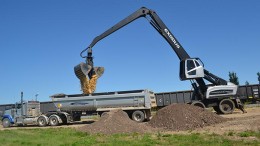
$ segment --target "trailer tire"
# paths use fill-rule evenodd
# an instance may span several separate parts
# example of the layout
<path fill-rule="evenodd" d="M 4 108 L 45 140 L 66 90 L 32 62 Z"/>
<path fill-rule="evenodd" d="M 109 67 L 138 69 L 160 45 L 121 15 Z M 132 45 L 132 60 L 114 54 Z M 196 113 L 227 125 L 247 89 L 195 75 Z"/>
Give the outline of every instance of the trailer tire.
<path fill-rule="evenodd" d="M 143 122 L 145 119 L 145 115 L 142 111 L 136 110 L 138 111 L 134 111 L 132 114 L 132 120 L 136 121 L 137 122 Z"/>
<path fill-rule="evenodd" d="M 39 127 L 45 127 L 47 124 L 47 119 L 45 117 L 41 116 L 37 119 L 37 123 Z"/>
<path fill-rule="evenodd" d="M 205 107 L 205 106 L 202 102 L 198 101 L 195 101 L 191 103 L 191 105 L 199 107 L 204 109 Z"/>
<path fill-rule="evenodd" d="M 58 115 L 53 115 L 49 117 L 49 122 L 51 126 L 58 126 L 59 124 L 59 120 L 57 116 Z"/>
<path fill-rule="evenodd" d="M 10 121 L 8 118 L 4 118 L 6 119 L 3 119 L 2 124 L 4 128 L 7 128 L 11 126 L 11 122 Z"/>
<path fill-rule="evenodd" d="M 235 109 L 235 105 L 233 101 L 230 99 L 224 99 L 220 101 L 219 105 L 219 109 L 222 114 L 229 114 L 233 113 L 234 109 Z"/>

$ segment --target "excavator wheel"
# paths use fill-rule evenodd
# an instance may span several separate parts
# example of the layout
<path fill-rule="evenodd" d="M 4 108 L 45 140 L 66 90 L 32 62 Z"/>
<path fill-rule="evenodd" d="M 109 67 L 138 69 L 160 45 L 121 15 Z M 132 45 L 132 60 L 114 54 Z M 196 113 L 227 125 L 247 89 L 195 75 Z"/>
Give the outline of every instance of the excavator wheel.
<path fill-rule="evenodd" d="M 202 102 L 198 101 L 195 101 L 191 103 L 191 105 L 199 107 L 204 109 L 205 107 L 205 106 Z"/>
<path fill-rule="evenodd" d="M 230 99 L 224 99 L 220 101 L 219 105 L 219 109 L 222 114 L 229 114 L 233 113 L 234 109 L 235 109 L 235 105 L 233 101 Z"/>

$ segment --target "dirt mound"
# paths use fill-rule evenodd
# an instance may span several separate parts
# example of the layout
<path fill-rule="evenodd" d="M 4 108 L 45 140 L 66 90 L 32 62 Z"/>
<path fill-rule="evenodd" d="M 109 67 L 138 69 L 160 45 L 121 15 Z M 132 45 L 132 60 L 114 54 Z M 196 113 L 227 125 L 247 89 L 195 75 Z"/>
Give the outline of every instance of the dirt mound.
<path fill-rule="evenodd" d="M 160 128 L 164 128 L 166 130 L 180 131 L 185 130 L 192 130 L 196 128 L 199 128 L 226 121 L 226 119 L 213 113 L 212 112 L 205 109 L 203 109 L 199 107 L 187 104 L 173 104 L 159 110 L 149 123 L 152 127 Z"/>
<path fill-rule="evenodd" d="M 92 133 L 90 134 L 97 133 L 107 134 L 124 133 L 135 133 L 133 132 L 141 133 L 145 133 L 152 132 L 164 129 L 164 130 L 175 131 L 192 130 L 196 128 L 200 128 L 206 126 L 219 123 L 226 121 L 226 119 L 213 113 L 210 111 L 194 106 L 186 104 L 173 104 L 159 110 L 156 114 L 147 125 L 147 123 L 138 123 L 132 120 L 128 117 L 127 113 L 121 110 L 116 110 L 109 112 L 101 117 L 98 121 L 80 128 L 79 130 L 85 132 Z"/>
<path fill-rule="evenodd" d="M 107 134 L 124 133 L 146 133 L 150 131 L 151 131 L 152 127 L 147 126 L 145 123 L 138 123 L 132 120 L 128 117 L 127 113 L 121 110 L 114 110 L 107 113 L 100 118 L 99 121 L 97 121 L 91 124 L 80 128 L 79 130 L 85 132 L 92 133 L 90 134 L 97 133 Z"/>

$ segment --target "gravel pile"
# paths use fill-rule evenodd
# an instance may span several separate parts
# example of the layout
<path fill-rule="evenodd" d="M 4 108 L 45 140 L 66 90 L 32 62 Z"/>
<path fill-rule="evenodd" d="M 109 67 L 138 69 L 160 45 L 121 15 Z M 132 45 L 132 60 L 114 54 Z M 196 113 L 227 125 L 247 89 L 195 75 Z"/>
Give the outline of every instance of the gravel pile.
<path fill-rule="evenodd" d="M 132 120 L 128 117 L 127 113 L 121 110 L 113 110 L 104 115 L 97 121 L 91 124 L 80 128 L 79 130 L 85 132 L 93 134 L 96 133 L 108 134 L 123 133 L 144 133 L 151 132 L 152 127 L 148 126 L 144 123 L 138 123 Z"/>
<path fill-rule="evenodd" d="M 173 104 L 159 110 L 149 123 L 152 127 L 157 128 L 162 128 L 166 130 L 177 131 L 189 130 L 193 130 L 193 129 L 211 125 L 219 123 L 226 121 L 226 119 L 222 117 L 217 115 L 211 111 L 187 104 Z"/>

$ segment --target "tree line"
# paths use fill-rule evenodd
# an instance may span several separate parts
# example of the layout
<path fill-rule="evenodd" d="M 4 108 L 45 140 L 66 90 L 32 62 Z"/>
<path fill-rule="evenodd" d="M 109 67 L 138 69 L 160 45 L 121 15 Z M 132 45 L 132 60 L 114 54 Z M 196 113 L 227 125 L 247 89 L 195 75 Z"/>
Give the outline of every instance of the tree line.
<path fill-rule="evenodd" d="M 229 81 L 237 85 L 239 85 L 239 79 L 236 73 L 234 72 L 229 72 Z M 260 72 L 257 72 L 257 77 L 259 78 L 257 78 L 259 82 L 260 85 Z M 249 85 L 249 82 L 247 81 L 246 80 L 245 85 Z"/>

